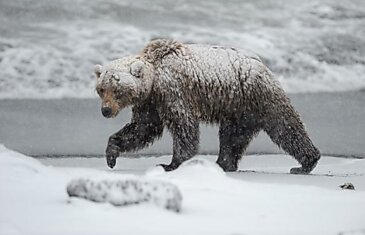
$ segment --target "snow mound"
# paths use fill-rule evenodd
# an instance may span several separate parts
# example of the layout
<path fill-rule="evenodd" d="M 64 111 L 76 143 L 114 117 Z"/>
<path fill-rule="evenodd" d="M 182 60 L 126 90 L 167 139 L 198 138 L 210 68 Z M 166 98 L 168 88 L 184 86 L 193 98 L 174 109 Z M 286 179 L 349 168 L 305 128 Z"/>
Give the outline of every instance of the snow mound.
<path fill-rule="evenodd" d="M 182 195 L 179 189 L 173 184 L 167 182 L 152 180 L 126 179 L 116 180 L 95 180 L 83 178 L 79 179 L 73 180 L 67 185 L 67 192 L 70 197 L 78 197 L 97 202 L 107 202 L 116 206 L 125 206 L 134 204 L 147 203 L 145 202 L 151 203 L 163 208 L 177 212 L 181 211 Z"/>
<path fill-rule="evenodd" d="M 175 180 L 190 181 L 199 178 L 201 184 L 203 181 L 211 183 L 213 178 L 217 180 L 223 180 L 227 178 L 226 174 L 220 166 L 213 162 L 203 158 L 201 156 L 197 156 L 193 158 L 184 162 L 176 169 L 168 172 L 164 171 L 162 167 L 156 167 L 152 168 L 145 172 L 145 176 L 149 178 L 164 179 L 168 179 L 173 181 Z"/>
<path fill-rule="evenodd" d="M 220 176 L 225 174 L 223 170 L 220 166 L 215 163 L 205 159 L 197 157 L 194 158 L 189 160 L 181 164 L 181 165 L 176 171 L 176 173 L 181 174 L 187 174 L 191 175 L 191 173 L 195 173 L 202 174 L 202 173 L 211 175 L 211 174 L 215 175 Z"/>
<path fill-rule="evenodd" d="M 5 168 L 8 170 L 27 171 L 25 172 L 38 173 L 46 168 L 38 161 L 30 157 L 26 156 L 22 154 L 8 149 L 2 144 L 0 144 L 0 168 Z"/>

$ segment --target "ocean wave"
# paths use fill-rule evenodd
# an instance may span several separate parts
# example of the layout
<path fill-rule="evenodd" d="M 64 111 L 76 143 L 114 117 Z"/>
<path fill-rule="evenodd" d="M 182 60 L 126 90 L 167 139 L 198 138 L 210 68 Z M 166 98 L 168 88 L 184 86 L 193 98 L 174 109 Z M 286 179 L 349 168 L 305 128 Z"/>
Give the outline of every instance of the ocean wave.
<path fill-rule="evenodd" d="M 161 0 L 154 1 L 110 0 L 87 1 L 83 0 L 46 1 L 26 0 L 0 1 L 0 98 L 61 98 L 65 97 L 82 98 L 96 97 L 94 90 L 95 80 L 92 73 L 94 64 L 106 62 L 129 54 L 137 54 L 152 37 L 169 37 L 185 42 L 226 45 L 248 49 L 260 55 L 277 76 L 286 91 L 290 93 L 311 92 L 329 92 L 365 89 L 365 4 L 361 1 L 341 2 L 325 0 L 295 1 L 284 0 L 278 1 L 229 1 L 224 3 L 218 0 L 206 1 L 179 0 L 174 2 Z"/>

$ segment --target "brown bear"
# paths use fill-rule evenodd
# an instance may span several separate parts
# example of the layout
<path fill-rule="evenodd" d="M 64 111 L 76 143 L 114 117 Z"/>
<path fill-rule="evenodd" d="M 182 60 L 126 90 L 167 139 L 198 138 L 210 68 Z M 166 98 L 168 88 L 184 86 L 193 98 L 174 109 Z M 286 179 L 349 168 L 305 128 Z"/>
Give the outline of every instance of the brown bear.
<path fill-rule="evenodd" d="M 235 48 L 194 44 L 185 44 L 172 40 L 159 39 L 149 42 L 140 54 L 116 60 L 104 66 L 98 65 L 94 67 L 97 78 L 96 90 L 102 100 L 101 113 L 108 118 L 115 117 L 120 110 L 128 106 L 132 106 L 132 121 L 110 137 L 106 151 L 107 165 L 113 168 L 120 153 L 142 149 L 161 136 L 165 126 L 171 132 L 173 139 L 173 154 L 171 163 L 167 165 L 162 165 L 166 171 L 175 169 L 183 162 L 193 157 L 198 152 L 199 142 L 199 122 L 218 124 L 220 147 L 217 163 L 226 171 L 236 171 L 241 157 L 250 142 L 259 131 L 264 130 L 276 144 L 291 155 L 300 163 L 301 167 L 292 168 L 290 172 L 294 174 L 309 174 L 320 159 L 320 152 L 312 143 L 297 112 L 270 70 L 266 67 L 258 56 L 248 54 Z"/>

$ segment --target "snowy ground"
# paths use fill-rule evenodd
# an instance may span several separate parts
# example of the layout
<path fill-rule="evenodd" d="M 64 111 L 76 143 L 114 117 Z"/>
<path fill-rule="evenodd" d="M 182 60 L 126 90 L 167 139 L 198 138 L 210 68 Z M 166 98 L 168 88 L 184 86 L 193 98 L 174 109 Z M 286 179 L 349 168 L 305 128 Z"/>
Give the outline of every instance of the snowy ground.
<path fill-rule="evenodd" d="M 169 161 L 169 156 L 132 159 L 119 159 L 116 170 L 106 170 L 104 159 L 90 158 L 43 159 L 41 163 L 34 159 L 9 150 L 2 146 L 0 150 L 0 235 L 19 234 L 160 234 L 292 234 L 365 234 L 365 160 L 323 157 L 313 175 L 303 176 L 286 174 L 290 167 L 296 165 L 295 161 L 284 155 L 247 156 L 241 163 L 241 172 L 225 174 L 212 162 L 216 156 L 198 156 L 208 160 L 209 164 L 185 166 L 167 174 L 154 164 Z M 183 194 L 183 204 L 181 213 L 171 212 L 148 204 L 123 207 L 115 207 L 108 204 L 100 204 L 78 199 L 69 199 L 66 193 L 66 185 L 72 179 L 80 177 L 101 178 L 126 178 L 132 174 L 145 178 L 164 180 L 177 185 Z M 347 182 L 352 182 L 357 190 L 342 190 L 337 186 Z"/>

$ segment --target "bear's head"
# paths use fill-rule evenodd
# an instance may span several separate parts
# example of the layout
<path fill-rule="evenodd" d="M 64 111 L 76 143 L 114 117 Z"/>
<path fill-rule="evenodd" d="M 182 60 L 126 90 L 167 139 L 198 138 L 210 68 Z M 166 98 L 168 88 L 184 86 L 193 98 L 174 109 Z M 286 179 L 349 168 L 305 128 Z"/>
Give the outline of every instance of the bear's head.
<path fill-rule="evenodd" d="M 94 72 L 97 78 L 96 90 L 102 101 L 101 111 L 104 117 L 109 118 L 115 117 L 119 112 L 119 111 L 128 106 L 136 104 L 148 98 L 151 92 L 153 83 L 153 69 L 150 64 L 139 57 L 127 57 L 113 61 L 103 66 L 99 65 L 95 65 Z"/>

